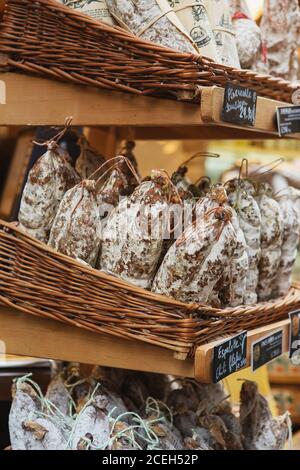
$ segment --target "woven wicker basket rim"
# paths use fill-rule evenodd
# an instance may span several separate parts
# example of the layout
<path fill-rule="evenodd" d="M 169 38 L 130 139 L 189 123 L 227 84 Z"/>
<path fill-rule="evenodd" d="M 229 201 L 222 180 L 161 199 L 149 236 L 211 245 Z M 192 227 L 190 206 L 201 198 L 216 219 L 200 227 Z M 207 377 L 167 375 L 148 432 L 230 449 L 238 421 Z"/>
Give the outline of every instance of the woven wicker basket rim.
<path fill-rule="evenodd" d="M 58 260 L 65 261 L 75 269 L 93 276 L 104 279 L 132 293 L 140 294 L 160 303 L 175 307 L 178 309 L 182 308 L 187 312 L 192 313 L 198 311 L 202 313 L 209 312 L 211 316 L 216 317 L 218 322 L 224 319 L 229 319 L 246 313 L 257 312 L 259 307 L 263 308 L 284 305 L 290 301 L 296 301 L 296 296 L 300 298 L 300 282 L 294 282 L 290 291 L 286 297 L 267 302 L 261 303 L 254 306 L 243 305 L 238 307 L 221 309 L 216 308 L 203 304 L 188 304 L 178 301 L 166 296 L 157 294 L 136 286 L 114 276 L 86 265 L 74 259 L 59 252 L 30 236 L 15 225 L 15 223 L 10 223 L 0 219 L 0 232 L 4 228 L 13 238 L 17 233 L 18 238 L 22 239 L 31 245 L 37 248 L 55 256 Z M 11 234 L 12 231 L 16 234 Z"/>

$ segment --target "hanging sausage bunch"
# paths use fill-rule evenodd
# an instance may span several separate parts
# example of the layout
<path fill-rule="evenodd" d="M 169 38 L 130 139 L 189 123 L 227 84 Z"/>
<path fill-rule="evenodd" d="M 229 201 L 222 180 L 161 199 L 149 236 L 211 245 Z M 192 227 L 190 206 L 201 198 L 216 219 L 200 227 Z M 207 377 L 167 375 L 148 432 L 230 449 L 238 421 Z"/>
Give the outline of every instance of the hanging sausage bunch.
<path fill-rule="evenodd" d="M 79 364 L 69 364 L 69 366 L 52 379 L 44 397 L 38 385 L 28 376 L 16 379 L 13 386 L 13 399 L 9 417 L 9 428 L 12 450 L 185 450 L 283 450 L 289 435 L 290 424 L 289 413 L 273 418 L 267 401 L 259 394 L 256 383 L 245 381 L 242 386 L 239 414 L 234 414 L 229 400 L 220 384 L 203 385 L 191 379 L 175 379 L 169 376 L 95 367 L 90 377 L 81 377 Z"/>

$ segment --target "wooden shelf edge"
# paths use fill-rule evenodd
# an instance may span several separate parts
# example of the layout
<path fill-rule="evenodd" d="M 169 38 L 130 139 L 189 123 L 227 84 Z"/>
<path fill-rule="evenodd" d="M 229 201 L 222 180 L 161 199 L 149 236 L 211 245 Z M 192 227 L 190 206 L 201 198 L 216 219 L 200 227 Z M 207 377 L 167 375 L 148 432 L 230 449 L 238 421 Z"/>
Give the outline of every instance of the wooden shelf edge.
<path fill-rule="evenodd" d="M 201 104 L 183 102 L 174 100 L 149 97 L 114 91 L 101 90 L 27 75 L 7 72 L 1 72 L 0 77 L 0 126 L 48 126 L 53 125 L 60 126 L 64 124 L 66 116 L 73 116 L 73 126 L 115 126 L 121 129 L 128 127 L 134 127 L 138 130 L 137 138 L 153 138 L 163 139 L 180 139 L 184 138 L 195 139 L 219 139 L 228 137 L 235 139 L 247 138 L 256 139 L 274 138 L 278 137 L 275 121 L 276 106 L 282 106 L 286 103 L 258 97 L 256 127 L 245 127 L 223 122 L 221 116 L 223 103 L 224 89 L 215 86 L 202 88 L 201 93 Z M 184 137 L 185 129 L 188 135 Z"/>
<path fill-rule="evenodd" d="M 22 313 L 12 308 L 5 307 L 0 305 L 0 352 L 8 354 L 58 360 L 81 362 L 86 364 L 97 365 L 150 372 L 164 373 L 186 377 L 194 377 L 194 362 L 190 359 L 184 361 L 175 359 L 172 351 L 137 341 L 131 341 L 107 335 L 101 335 L 59 322 Z"/>
<path fill-rule="evenodd" d="M 194 359 L 180 360 L 176 359 L 173 352 L 163 348 L 157 347 L 138 341 L 131 341 L 90 332 L 77 327 L 19 312 L 18 310 L 0 305 L 0 353 L 49 359 L 79 362 L 89 364 L 159 373 L 193 378 L 203 383 L 212 383 L 212 364 L 214 347 L 229 338 L 222 338 L 197 348 Z M 252 343 L 281 329 L 283 330 L 283 352 L 287 352 L 289 345 L 289 334 L 290 320 L 286 320 L 248 331 L 247 346 L 247 367 L 250 366 L 250 352 Z"/>

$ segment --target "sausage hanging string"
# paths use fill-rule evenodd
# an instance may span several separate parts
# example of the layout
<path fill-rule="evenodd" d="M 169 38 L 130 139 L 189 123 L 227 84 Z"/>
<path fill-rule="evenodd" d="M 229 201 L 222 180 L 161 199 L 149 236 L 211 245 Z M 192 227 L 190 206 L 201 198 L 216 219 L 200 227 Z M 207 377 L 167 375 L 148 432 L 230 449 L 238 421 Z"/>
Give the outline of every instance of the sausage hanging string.
<path fill-rule="evenodd" d="M 131 162 L 125 157 L 121 155 L 108 160 L 101 165 L 95 172 L 90 175 L 89 179 L 93 178 L 95 176 L 105 167 L 113 162 L 116 162 L 107 169 L 96 181 L 96 185 L 97 184 L 113 169 L 117 167 L 120 162 L 125 162 L 128 167 L 139 184 L 140 184 L 141 181 L 138 175 Z"/>
<path fill-rule="evenodd" d="M 246 169 L 245 176 L 247 178 L 248 178 L 249 172 L 249 163 L 247 158 L 244 158 L 241 163 L 239 171 L 239 178 L 238 176 L 239 184 L 243 176 L 243 170 L 245 164 L 245 171 Z"/>
<path fill-rule="evenodd" d="M 91 178 L 113 161 L 116 162 L 112 165 L 96 180 L 95 185 L 96 185 L 109 173 L 118 166 L 120 162 L 125 162 L 135 178 L 140 182 L 138 175 L 137 175 L 133 166 L 129 160 L 125 157 L 121 156 L 118 156 L 105 162 L 91 175 L 90 175 L 89 179 L 83 181 L 78 184 L 78 187 L 82 187 L 81 195 L 75 206 L 72 211 L 70 218 L 70 221 L 68 227 L 68 231 L 71 231 L 72 222 L 74 214 L 78 208 L 83 199 L 84 195 L 84 189 L 87 188 L 88 190 L 88 183 L 93 181 Z"/>
<path fill-rule="evenodd" d="M 60 139 L 61 141 L 61 139 L 69 129 L 70 126 L 72 121 L 73 117 L 67 117 L 65 120 L 64 128 L 60 131 L 53 137 L 50 139 L 46 141 L 39 142 L 34 140 L 32 141 L 33 143 L 34 144 L 38 146 L 48 146 L 54 143 L 57 144 Z"/>
<path fill-rule="evenodd" d="M 180 196 L 177 188 L 172 181 L 167 171 L 162 169 L 160 169 L 159 171 L 158 169 L 158 174 L 161 173 L 166 177 L 169 184 L 173 189 L 178 199 L 179 204 L 182 208 L 183 202 Z M 171 221 L 169 216 L 168 219 L 168 227 L 169 235 L 172 235 L 176 230 L 179 225 L 179 219 L 178 221 L 176 225 L 175 224 L 173 228 L 171 228 L 170 223 Z M 171 192 L 169 192 L 168 204 L 169 203 L 171 202 Z"/>

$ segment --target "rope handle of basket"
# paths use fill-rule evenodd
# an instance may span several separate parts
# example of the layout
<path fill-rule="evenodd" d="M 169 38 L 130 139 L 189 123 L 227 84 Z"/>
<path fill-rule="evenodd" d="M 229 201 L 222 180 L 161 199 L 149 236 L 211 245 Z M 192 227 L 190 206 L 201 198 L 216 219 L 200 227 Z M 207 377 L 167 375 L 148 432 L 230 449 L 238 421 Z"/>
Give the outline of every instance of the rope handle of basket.
<path fill-rule="evenodd" d="M 162 12 L 143 26 L 136 32 L 135 31 L 135 36 L 140 37 L 150 28 L 158 21 L 162 18 L 171 14 L 175 14 L 175 17 L 172 15 L 168 17 L 172 23 L 191 43 L 196 49 L 197 47 L 194 42 L 185 29 L 178 18 L 176 17 L 176 13 L 190 7 L 200 6 L 197 1 L 183 0 L 182 3 L 184 4 L 179 7 L 173 8 L 166 8 L 166 0 L 156 0 L 158 5 Z M 110 10 L 111 15 L 122 27 L 128 31 L 132 31 L 128 27 L 123 21 L 114 11 Z M 135 0 L 131 1 L 136 4 Z"/>

